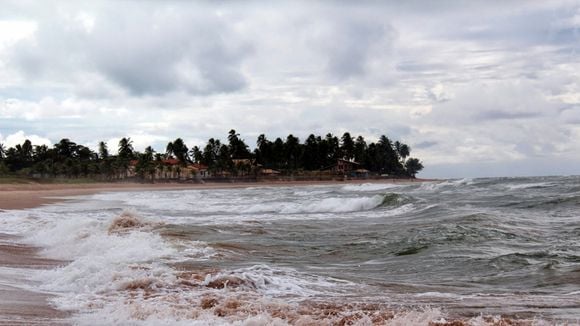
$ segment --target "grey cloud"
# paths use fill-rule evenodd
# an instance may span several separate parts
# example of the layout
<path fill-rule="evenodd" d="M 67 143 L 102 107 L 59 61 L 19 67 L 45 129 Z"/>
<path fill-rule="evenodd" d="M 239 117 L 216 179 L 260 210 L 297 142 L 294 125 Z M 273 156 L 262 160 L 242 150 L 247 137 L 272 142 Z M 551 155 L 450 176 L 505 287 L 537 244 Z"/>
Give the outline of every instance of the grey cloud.
<path fill-rule="evenodd" d="M 542 94 L 543 84 L 533 81 L 521 81 L 516 83 L 504 81 L 477 82 L 455 89 L 455 95 L 447 101 L 434 103 L 433 113 L 426 118 L 453 126 L 458 123 L 478 124 L 487 121 L 533 119 L 533 118 L 554 117 L 558 115 L 559 105 L 548 101 Z"/>
<path fill-rule="evenodd" d="M 415 148 L 421 149 L 425 149 L 428 148 L 433 147 L 439 144 L 437 141 L 425 141 L 418 143 L 413 146 Z"/>
<path fill-rule="evenodd" d="M 341 79 L 361 75 L 365 73 L 365 66 L 371 46 L 385 36 L 386 32 L 384 26 L 377 24 L 366 24 L 362 22 L 349 22 L 343 25 L 337 27 L 331 39 L 327 40 L 330 48 L 329 52 L 330 56 L 328 64 L 329 71 L 335 76 Z"/>
<path fill-rule="evenodd" d="M 438 27 L 427 31 L 432 35 L 440 38 L 456 40 L 461 39 L 487 43 L 496 47 L 513 46 L 532 46 L 554 44 L 570 46 L 579 40 L 578 30 L 563 22 L 572 21 L 580 8 L 578 1 L 563 1 L 555 2 L 551 5 L 541 1 L 528 1 L 524 7 L 519 2 L 501 1 L 472 1 L 470 6 L 460 6 L 458 1 L 447 14 L 449 19 L 441 19 L 436 22 Z M 445 7 L 436 2 L 440 9 Z M 456 17 L 451 17 L 454 13 Z"/>
<path fill-rule="evenodd" d="M 557 158 L 580 153 L 575 137 L 580 115 L 576 104 L 563 111 L 561 107 L 577 98 L 578 73 L 576 27 L 569 22 L 578 1 L 527 1 L 525 6 L 513 1 L 470 1 L 469 6 L 458 0 L 331 2 L 284 1 L 265 5 L 261 2 L 112 1 L 92 2 L 88 5 L 69 1 L 36 2 L 23 0 L 0 12 L 0 17 L 35 20 L 39 28 L 34 38 L 0 50 L 2 65 L 0 100 L 14 98 L 30 102 L 22 111 L 35 118 L 25 121 L 25 114 L 0 116 L 0 128 L 17 128 L 49 137 L 54 142 L 64 135 L 79 142 L 110 139 L 136 134 L 162 147 L 165 138 L 204 139 L 211 137 L 225 138 L 229 129 L 234 128 L 250 143 L 261 133 L 273 138 L 291 133 L 303 139 L 310 133 L 339 135 L 345 130 L 374 142 L 381 134 L 409 143 L 428 169 L 458 173 L 452 164 L 460 163 L 469 168 L 492 157 L 503 160 L 488 163 L 491 169 L 507 162 L 540 156 Z M 75 16 L 81 12 L 94 16 L 96 22 L 89 32 Z M 482 173 L 478 168 L 461 170 L 464 175 Z M 519 167 L 515 165 L 499 172 L 509 174 Z M 40 102 L 46 98 L 55 99 L 50 107 Z M 5 61 L 6 50 L 12 54 L 10 63 Z M 61 122 L 72 115 L 79 118 Z"/>
<path fill-rule="evenodd" d="M 576 125 L 580 124 L 580 105 L 571 105 L 564 108 L 560 111 L 560 117 L 565 123 L 570 124 Z"/>
<path fill-rule="evenodd" d="M 496 110 L 491 109 L 480 113 L 475 115 L 477 119 L 489 120 L 508 120 L 515 119 L 519 120 L 523 119 L 534 118 L 542 116 L 541 112 L 512 112 Z"/>
<path fill-rule="evenodd" d="M 219 17 L 213 8 L 201 6 L 155 6 L 151 3 L 124 2 L 113 8 L 101 8 L 94 13 L 94 28 L 86 30 L 81 21 L 59 17 L 43 17 L 39 20 L 38 31 L 33 40 L 25 40 L 12 49 L 12 62 L 30 77 L 71 78 L 79 71 L 95 71 L 135 95 L 158 95 L 174 91 L 182 91 L 194 94 L 206 94 L 237 91 L 246 86 L 247 82 L 242 70 L 242 62 L 249 52 L 250 45 L 234 32 L 230 22 Z M 120 13 L 131 14 L 130 18 Z"/>
<path fill-rule="evenodd" d="M 441 71 L 449 68 L 449 64 L 439 63 L 429 63 L 414 61 L 405 60 L 400 62 L 395 66 L 398 70 L 411 73 L 419 73 L 427 71 Z"/>
<path fill-rule="evenodd" d="M 334 79 L 342 80 L 367 75 L 369 61 L 373 60 L 375 56 L 386 56 L 393 43 L 396 34 L 392 26 L 385 22 L 384 17 L 379 17 L 374 14 L 368 13 L 363 20 L 358 15 L 353 15 L 345 9 L 339 10 L 327 10 L 321 10 L 326 19 L 318 22 L 313 26 L 315 30 L 312 36 L 311 42 L 313 46 L 321 50 L 327 58 L 326 70 Z"/>

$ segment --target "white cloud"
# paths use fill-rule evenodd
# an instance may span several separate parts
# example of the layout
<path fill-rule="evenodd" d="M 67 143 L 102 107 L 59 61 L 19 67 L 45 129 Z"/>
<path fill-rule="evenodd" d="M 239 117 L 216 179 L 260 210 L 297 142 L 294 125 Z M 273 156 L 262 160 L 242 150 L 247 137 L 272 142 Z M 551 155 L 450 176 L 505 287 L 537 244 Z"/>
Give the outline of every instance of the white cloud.
<path fill-rule="evenodd" d="M 7 148 L 16 146 L 16 145 L 24 143 L 25 140 L 29 140 L 34 145 L 44 145 L 51 146 L 52 142 L 48 139 L 34 134 L 27 135 L 24 131 L 20 130 L 15 133 L 10 134 L 4 137 L 0 134 L 0 142 Z"/>

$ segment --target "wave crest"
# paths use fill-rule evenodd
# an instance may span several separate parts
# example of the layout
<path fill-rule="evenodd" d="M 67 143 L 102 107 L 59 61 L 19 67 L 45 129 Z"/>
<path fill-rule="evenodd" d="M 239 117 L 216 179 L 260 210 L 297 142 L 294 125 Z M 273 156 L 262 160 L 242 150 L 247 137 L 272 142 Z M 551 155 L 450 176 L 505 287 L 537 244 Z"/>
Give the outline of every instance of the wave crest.
<path fill-rule="evenodd" d="M 142 221 L 140 217 L 136 213 L 132 211 L 125 210 L 118 216 L 113 219 L 108 229 L 109 234 L 114 233 L 125 232 L 132 229 L 141 228 L 149 224 Z"/>

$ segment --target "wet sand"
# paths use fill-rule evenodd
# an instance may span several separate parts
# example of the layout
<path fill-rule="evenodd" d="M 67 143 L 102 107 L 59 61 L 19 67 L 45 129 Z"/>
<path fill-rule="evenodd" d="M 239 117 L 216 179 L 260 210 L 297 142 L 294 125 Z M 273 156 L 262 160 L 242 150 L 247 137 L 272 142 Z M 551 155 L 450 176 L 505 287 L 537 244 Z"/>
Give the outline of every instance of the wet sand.
<path fill-rule="evenodd" d="M 66 325 L 66 318 L 69 314 L 54 308 L 48 303 L 53 295 L 30 291 L 17 286 L 30 282 L 26 279 L 26 270 L 37 269 L 54 268 L 67 262 L 43 258 L 39 254 L 40 248 L 33 247 L 21 244 L 18 236 L 0 233 L 0 325 Z"/>

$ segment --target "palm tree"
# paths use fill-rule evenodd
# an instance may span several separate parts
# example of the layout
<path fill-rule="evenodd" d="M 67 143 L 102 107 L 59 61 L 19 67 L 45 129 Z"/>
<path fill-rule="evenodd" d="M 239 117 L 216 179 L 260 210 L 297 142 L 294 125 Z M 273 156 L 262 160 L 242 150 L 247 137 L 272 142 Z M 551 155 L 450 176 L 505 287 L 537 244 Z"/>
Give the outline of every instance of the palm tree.
<path fill-rule="evenodd" d="M 107 144 L 103 141 L 100 141 L 98 145 L 99 150 L 99 158 L 102 159 L 107 159 L 109 155 Z"/>
<path fill-rule="evenodd" d="M 413 178 L 414 178 L 417 173 L 423 169 L 423 165 L 419 160 L 419 159 L 414 158 L 410 158 L 405 162 L 405 167 L 407 174 Z"/>
<path fill-rule="evenodd" d="M 265 166 L 269 166 L 272 162 L 272 142 L 269 141 L 264 134 L 260 134 L 257 139 L 256 145 L 257 146 L 254 152 L 256 158 L 256 162 Z"/>
<path fill-rule="evenodd" d="M 341 149 L 344 159 L 349 160 L 353 159 L 355 155 L 354 156 L 355 145 L 350 133 L 346 132 L 342 135 L 341 142 Z"/>
<path fill-rule="evenodd" d="M 356 140 L 354 146 L 354 160 L 362 164 L 365 164 L 366 158 L 366 154 L 368 146 L 365 140 L 362 136 L 359 135 Z"/>
<path fill-rule="evenodd" d="M 191 157 L 193 162 L 196 163 L 201 163 L 201 162 L 203 159 L 203 154 L 199 148 L 198 146 L 194 146 L 190 151 L 190 157 Z"/>
<path fill-rule="evenodd" d="M 155 165 L 153 162 L 154 151 L 151 146 L 148 146 L 143 154 L 139 154 L 139 158 L 135 168 L 136 173 L 138 174 L 140 178 L 144 179 L 148 175 L 154 178 L 155 170 Z"/>
<path fill-rule="evenodd" d="M 118 149 L 118 154 L 120 158 L 127 159 L 132 159 L 134 155 L 133 141 L 129 138 L 128 138 L 123 137 L 119 142 Z"/>
<path fill-rule="evenodd" d="M 404 163 L 406 156 L 407 158 L 410 154 L 411 149 L 410 148 L 408 145 L 404 144 L 402 144 L 400 150 L 398 151 L 399 155 Z"/>
<path fill-rule="evenodd" d="M 60 157 L 61 161 L 67 158 L 71 158 L 73 157 L 75 152 L 76 152 L 77 144 L 71 141 L 67 138 L 62 138 L 59 143 L 55 144 L 54 147 Z"/>
<path fill-rule="evenodd" d="M 287 136 L 286 141 L 284 145 L 285 153 L 285 159 L 287 163 L 289 169 L 294 170 L 298 168 L 298 163 L 301 158 L 301 147 L 299 142 L 299 138 L 295 137 L 291 134 Z"/>
<path fill-rule="evenodd" d="M 231 158 L 237 159 L 244 158 L 249 158 L 250 154 L 248 147 L 243 140 L 239 138 L 239 134 L 233 129 L 229 131 L 228 140 L 229 144 L 228 145 L 228 150 L 229 148 Z"/>
<path fill-rule="evenodd" d="M 174 142 L 170 142 L 168 143 L 166 148 L 166 152 L 169 157 L 174 156 L 180 161 L 180 164 L 185 165 L 189 161 L 188 152 L 189 151 L 187 147 L 181 138 L 177 138 Z"/>
<path fill-rule="evenodd" d="M 399 157 L 401 162 L 404 163 L 405 159 L 410 155 L 410 147 L 407 145 L 398 141 L 397 140 L 394 144 L 395 149 Z"/>
<path fill-rule="evenodd" d="M 118 149 L 118 165 L 121 170 L 124 177 L 127 177 L 129 166 L 130 160 L 134 158 L 135 155 L 132 143 L 132 139 L 123 137 L 119 142 Z"/>

